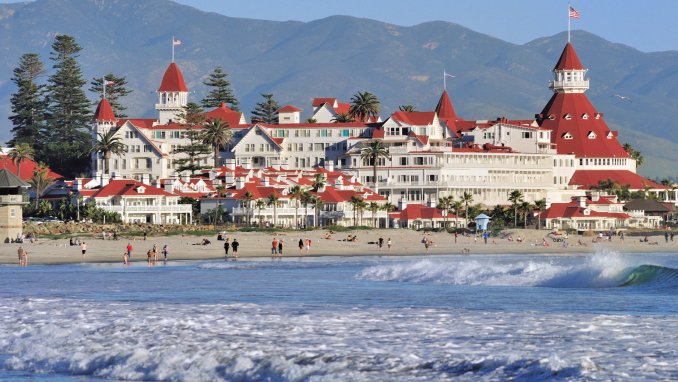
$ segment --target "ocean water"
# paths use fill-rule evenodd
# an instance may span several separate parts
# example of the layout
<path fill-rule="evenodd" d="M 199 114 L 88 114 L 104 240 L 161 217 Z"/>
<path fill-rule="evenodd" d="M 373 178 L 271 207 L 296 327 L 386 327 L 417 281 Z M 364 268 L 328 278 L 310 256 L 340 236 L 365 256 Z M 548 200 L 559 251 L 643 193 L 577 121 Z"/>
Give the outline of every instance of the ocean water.
<path fill-rule="evenodd" d="M 30 267 L 0 266 L 0 381 L 101 381 L 105 380 L 184 381 L 404 381 L 591 380 L 678 380 L 678 257 L 672 254 L 625 254 L 602 252 L 583 256 L 554 256 L 502 255 L 387 258 L 332 258 L 183 262 L 171 262 L 151 268 L 140 262 L 128 267 L 118 264 L 86 264 Z"/>

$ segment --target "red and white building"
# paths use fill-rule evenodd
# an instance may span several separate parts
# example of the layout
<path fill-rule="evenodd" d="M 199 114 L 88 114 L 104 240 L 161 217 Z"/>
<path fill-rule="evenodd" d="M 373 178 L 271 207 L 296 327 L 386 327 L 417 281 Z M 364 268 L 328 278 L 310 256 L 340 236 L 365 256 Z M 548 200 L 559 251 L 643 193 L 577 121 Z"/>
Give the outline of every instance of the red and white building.
<path fill-rule="evenodd" d="M 630 227 L 632 222 L 632 216 L 625 212 L 623 208 L 624 204 L 618 201 L 616 196 L 606 196 L 591 195 L 587 196 L 573 197 L 569 203 L 553 203 L 544 211 L 539 216 L 543 227 L 549 229 L 574 229 L 580 231 L 603 231 Z"/>

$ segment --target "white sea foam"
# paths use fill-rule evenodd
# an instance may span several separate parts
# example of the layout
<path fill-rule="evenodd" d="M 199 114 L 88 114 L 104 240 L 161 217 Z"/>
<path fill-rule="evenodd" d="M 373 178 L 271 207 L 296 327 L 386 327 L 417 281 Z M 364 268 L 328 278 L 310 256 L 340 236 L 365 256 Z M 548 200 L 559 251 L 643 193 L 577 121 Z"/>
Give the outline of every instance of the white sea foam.
<path fill-rule="evenodd" d="M 478 380 L 623 379 L 632 370 L 636 379 L 666 379 L 676 376 L 675 334 L 678 330 L 678 321 L 670 317 L 653 316 L 643 317 L 577 314 L 533 314 L 529 312 L 481 312 L 456 309 L 370 309 L 334 308 L 330 310 L 251 304 L 212 305 L 164 304 L 119 304 L 64 300 L 5 300 L 0 301 L 4 308 L 0 323 L 0 369 L 85 376 L 121 380 L 152 380 L 329 381 Z M 629 337 L 620 342 L 621 334 Z"/>
<path fill-rule="evenodd" d="M 357 274 L 357 278 L 366 280 L 448 284 L 455 285 L 527 286 L 570 287 L 588 288 L 593 287 L 611 287 L 618 286 L 628 270 L 634 266 L 631 261 L 622 258 L 617 252 L 600 252 L 592 255 L 583 262 L 570 263 L 566 260 L 534 259 L 522 261 L 505 262 L 484 258 L 436 258 L 377 265 L 366 268 Z"/>

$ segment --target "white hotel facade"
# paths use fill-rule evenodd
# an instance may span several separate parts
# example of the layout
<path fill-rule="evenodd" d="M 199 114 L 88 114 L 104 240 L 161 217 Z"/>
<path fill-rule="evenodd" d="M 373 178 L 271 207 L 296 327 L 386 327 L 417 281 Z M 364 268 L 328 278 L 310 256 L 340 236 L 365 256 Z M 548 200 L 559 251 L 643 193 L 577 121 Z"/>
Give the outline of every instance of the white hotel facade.
<path fill-rule="evenodd" d="M 622 149 L 615 132 L 610 130 L 584 94 L 590 84 L 572 46 L 568 42 L 554 70 L 553 97 L 541 113 L 531 120 L 465 120 L 457 116 L 447 91 L 443 93 L 435 110 L 428 112 L 396 112 L 383 121 L 376 119 L 369 122 L 333 123 L 332 119 L 348 110 L 348 105 L 331 98 L 315 98 L 313 104 L 313 123 L 301 123 L 301 109 L 290 105 L 279 109 L 279 124 L 247 124 L 243 115 L 224 106 L 207 112 L 207 118 L 219 118 L 228 122 L 235 134 L 228 150 L 221 153 L 221 163 L 213 164 L 211 158 L 206 159 L 205 165 L 219 167 L 227 161 L 245 169 L 311 169 L 317 167 L 341 170 L 386 197 L 393 205 L 401 201 L 434 205 L 441 196 L 450 195 L 458 198 L 465 193 L 473 195 L 474 202 L 488 206 L 508 204 L 508 195 L 518 189 L 530 203 L 545 198 L 549 204 L 569 201 L 572 196 L 581 196 L 599 180 L 611 178 L 634 189 L 649 188 L 667 201 L 676 201 L 676 193 L 637 175 L 635 161 Z M 113 128 L 128 148 L 124 155 L 111 159 L 111 178 L 133 178 L 147 183 L 157 179 L 178 178 L 174 163 L 177 158 L 173 151 L 176 146 L 188 143 L 178 117 L 188 100 L 188 91 L 178 66 L 172 62 L 167 70 L 159 87 L 158 119 L 117 119 L 104 99 L 97 109 L 95 133 Z M 360 158 L 361 149 L 373 139 L 380 139 L 389 150 L 392 158 L 379 160 L 375 185 L 372 164 Z M 102 175 L 102 157 L 92 155 L 94 178 Z"/>

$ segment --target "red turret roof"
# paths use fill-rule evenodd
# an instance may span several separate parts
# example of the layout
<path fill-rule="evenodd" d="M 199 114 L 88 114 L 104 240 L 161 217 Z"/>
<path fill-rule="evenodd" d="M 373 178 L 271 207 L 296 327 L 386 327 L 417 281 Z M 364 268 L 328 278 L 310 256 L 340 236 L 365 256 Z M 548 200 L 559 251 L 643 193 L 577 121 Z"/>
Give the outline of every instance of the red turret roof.
<path fill-rule="evenodd" d="M 436 112 L 439 118 L 447 121 L 448 119 L 453 120 L 458 118 L 449 96 L 446 90 L 444 90 L 435 109 Z"/>
<path fill-rule="evenodd" d="M 628 155 L 616 137 L 616 132 L 611 131 L 604 121 L 602 115 L 598 113 L 585 94 L 581 93 L 555 93 L 542 111 L 539 119 L 540 127 L 552 130 L 551 141 L 557 145 L 557 153 L 562 154 L 574 154 L 578 157 L 586 157 L 627 158 Z"/>
<path fill-rule="evenodd" d="M 116 119 L 114 113 L 110 104 L 107 99 L 103 98 L 98 105 L 94 115 L 94 120 L 99 121 L 115 121 Z"/>
<path fill-rule="evenodd" d="M 221 103 L 219 107 L 206 113 L 205 117 L 209 120 L 219 119 L 226 123 L 231 127 L 239 126 L 242 118 L 242 113 L 237 111 L 232 110 L 223 103 Z"/>
<path fill-rule="evenodd" d="M 554 69 L 554 70 L 585 70 L 579 59 L 571 43 L 567 43 Z"/>
<path fill-rule="evenodd" d="M 165 71 L 160 87 L 157 91 L 173 91 L 188 92 L 188 89 L 185 84 L 183 76 L 177 65 L 173 61 Z"/>

